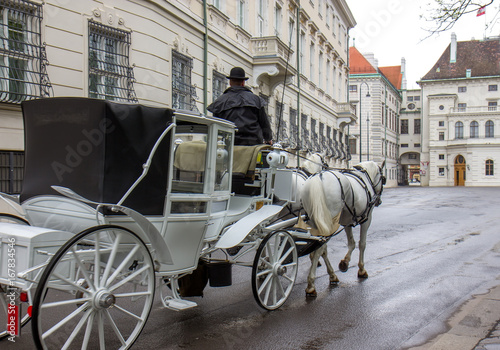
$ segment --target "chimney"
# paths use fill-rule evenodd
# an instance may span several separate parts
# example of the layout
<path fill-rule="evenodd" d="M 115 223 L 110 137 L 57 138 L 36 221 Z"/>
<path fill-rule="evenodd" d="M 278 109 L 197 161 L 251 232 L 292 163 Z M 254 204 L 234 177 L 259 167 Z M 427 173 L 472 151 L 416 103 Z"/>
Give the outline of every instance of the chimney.
<path fill-rule="evenodd" d="M 457 55 L 457 38 L 455 33 L 452 33 L 451 36 L 450 55 L 450 63 L 456 63 Z"/>
<path fill-rule="evenodd" d="M 404 57 L 402 58 L 401 59 L 401 68 L 402 80 L 402 84 L 401 88 L 404 90 L 408 89 L 407 88 L 406 71 L 406 61 Z"/>

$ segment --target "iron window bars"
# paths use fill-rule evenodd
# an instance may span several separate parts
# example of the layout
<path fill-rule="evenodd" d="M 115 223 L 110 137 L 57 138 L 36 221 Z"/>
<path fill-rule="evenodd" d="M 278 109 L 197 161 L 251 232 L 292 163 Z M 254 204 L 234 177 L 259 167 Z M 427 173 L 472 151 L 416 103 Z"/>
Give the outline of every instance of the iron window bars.
<path fill-rule="evenodd" d="M 197 111 L 196 102 L 196 88 L 191 85 L 191 74 L 193 66 L 193 59 L 178 52 L 173 50 L 172 53 L 172 107 L 175 109 L 183 109 L 193 111 Z"/>
<path fill-rule="evenodd" d="M 134 81 L 133 70 L 129 63 L 129 55 L 131 43 L 131 34 L 126 31 L 104 25 L 90 19 L 89 27 L 89 97 L 94 98 L 127 102 L 138 102 L 133 85 Z"/>
<path fill-rule="evenodd" d="M 42 5 L 23 0 L 0 0 L 0 102 L 14 103 L 18 104 L 25 100 L 42 97 L 49 97 L 53 91 L 46 71 L 47 61 L 45 47 L 41 40 Z"/>

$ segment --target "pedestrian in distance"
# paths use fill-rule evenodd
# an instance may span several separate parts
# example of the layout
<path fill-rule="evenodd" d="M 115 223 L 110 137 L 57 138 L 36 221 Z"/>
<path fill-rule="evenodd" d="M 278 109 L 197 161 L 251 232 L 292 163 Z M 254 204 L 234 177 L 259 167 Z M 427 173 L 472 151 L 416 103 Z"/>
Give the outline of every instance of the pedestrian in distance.
<path fill-rule="evenodd" d="M 236 125 L 237 129 L 235 136 L 235 145 L 243 145 L 272 144 L 272 132 L 270 123 L 265 108 L 266 102 L 260 97 L 254 94 L 244 83 L 249 79 L 245 75 L 244 69 L 240 67 L 235 67 L 230 70 L 230 75 L 226 77 L 229 81 L 230 87 L 226 89 L 222 95 L 207 108 L 212 113 L 214 117 L 225 119 L 232 122 Z"/>

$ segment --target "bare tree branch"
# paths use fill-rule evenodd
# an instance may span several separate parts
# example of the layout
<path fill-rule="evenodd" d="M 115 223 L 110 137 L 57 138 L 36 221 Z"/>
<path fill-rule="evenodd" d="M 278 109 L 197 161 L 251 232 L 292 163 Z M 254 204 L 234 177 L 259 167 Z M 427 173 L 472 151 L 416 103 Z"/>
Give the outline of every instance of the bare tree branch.
<path fill-rule="evenodd" d="M 463 15 L 476 12 L 482 7 L 486 7 L 492 4 L 495 0 L 484 1 L 472 0 L 436 0 L 432 3 L 427 3 L 427 6 L 432 8 L 431 9 L 428 16 L 421 15 L 421 17 L 428 21 L 433 23 L 435 25 L 430 29 L 425 29 L 430 33 L 429 37 L 435 34 L 447 31 L 452 28 Z"/>

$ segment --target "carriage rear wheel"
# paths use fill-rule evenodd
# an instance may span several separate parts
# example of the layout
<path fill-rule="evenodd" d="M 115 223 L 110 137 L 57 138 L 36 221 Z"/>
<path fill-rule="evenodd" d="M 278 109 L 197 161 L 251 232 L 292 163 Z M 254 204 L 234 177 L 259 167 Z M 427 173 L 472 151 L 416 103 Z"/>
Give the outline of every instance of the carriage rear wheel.
<path fill-rule="evenodd" d="M 298 257 L 296 245 L 291 235 L 285 231 L 275 231 L 266 236 L 259 246 L 253 262 L 252 277 L 252 288 L 255 299 L 260 306 L 268 310 L 275 310 L 285 303 L 291 292 L 296 278 L 298 266 Z"/>
<path fill-rule="evenodd" d="M 150 312 L 154 296 L 155 283 L 154 264 L 147 246 L 136 234 L 126 228 L 110 225 L 103 225 L 88 229 L 76 235 L 64 244 L 52 258 L 43 273 L 34 297 L 32 330 L 35 343 L 39 349 L 65 349 L 74 347 L 80 349 L 108 349 L 113 348 L 128 349 L 135 341 L 144 327 Z"/>
<path fill-rule="evenodd" d="M 0 320 L 8 320 L 8 305 L 10 301 L 7 295 L 8 291 L 8 287 L 0 285 Z M 28 221 L 21 217 L 14 215 L 6 213 L 0 213 L 0 223 L 11 223 L 25 225 L 30 225 Z M 22 316 L 19 323 L 21 327 L 28 323 L 31 318 L 28 312 L 28 307 L 24 308 L 21 308 Z M 0 340 L 10 335 L 7 331 L 6 321 L 1 323 L 0 328 Z"/>

